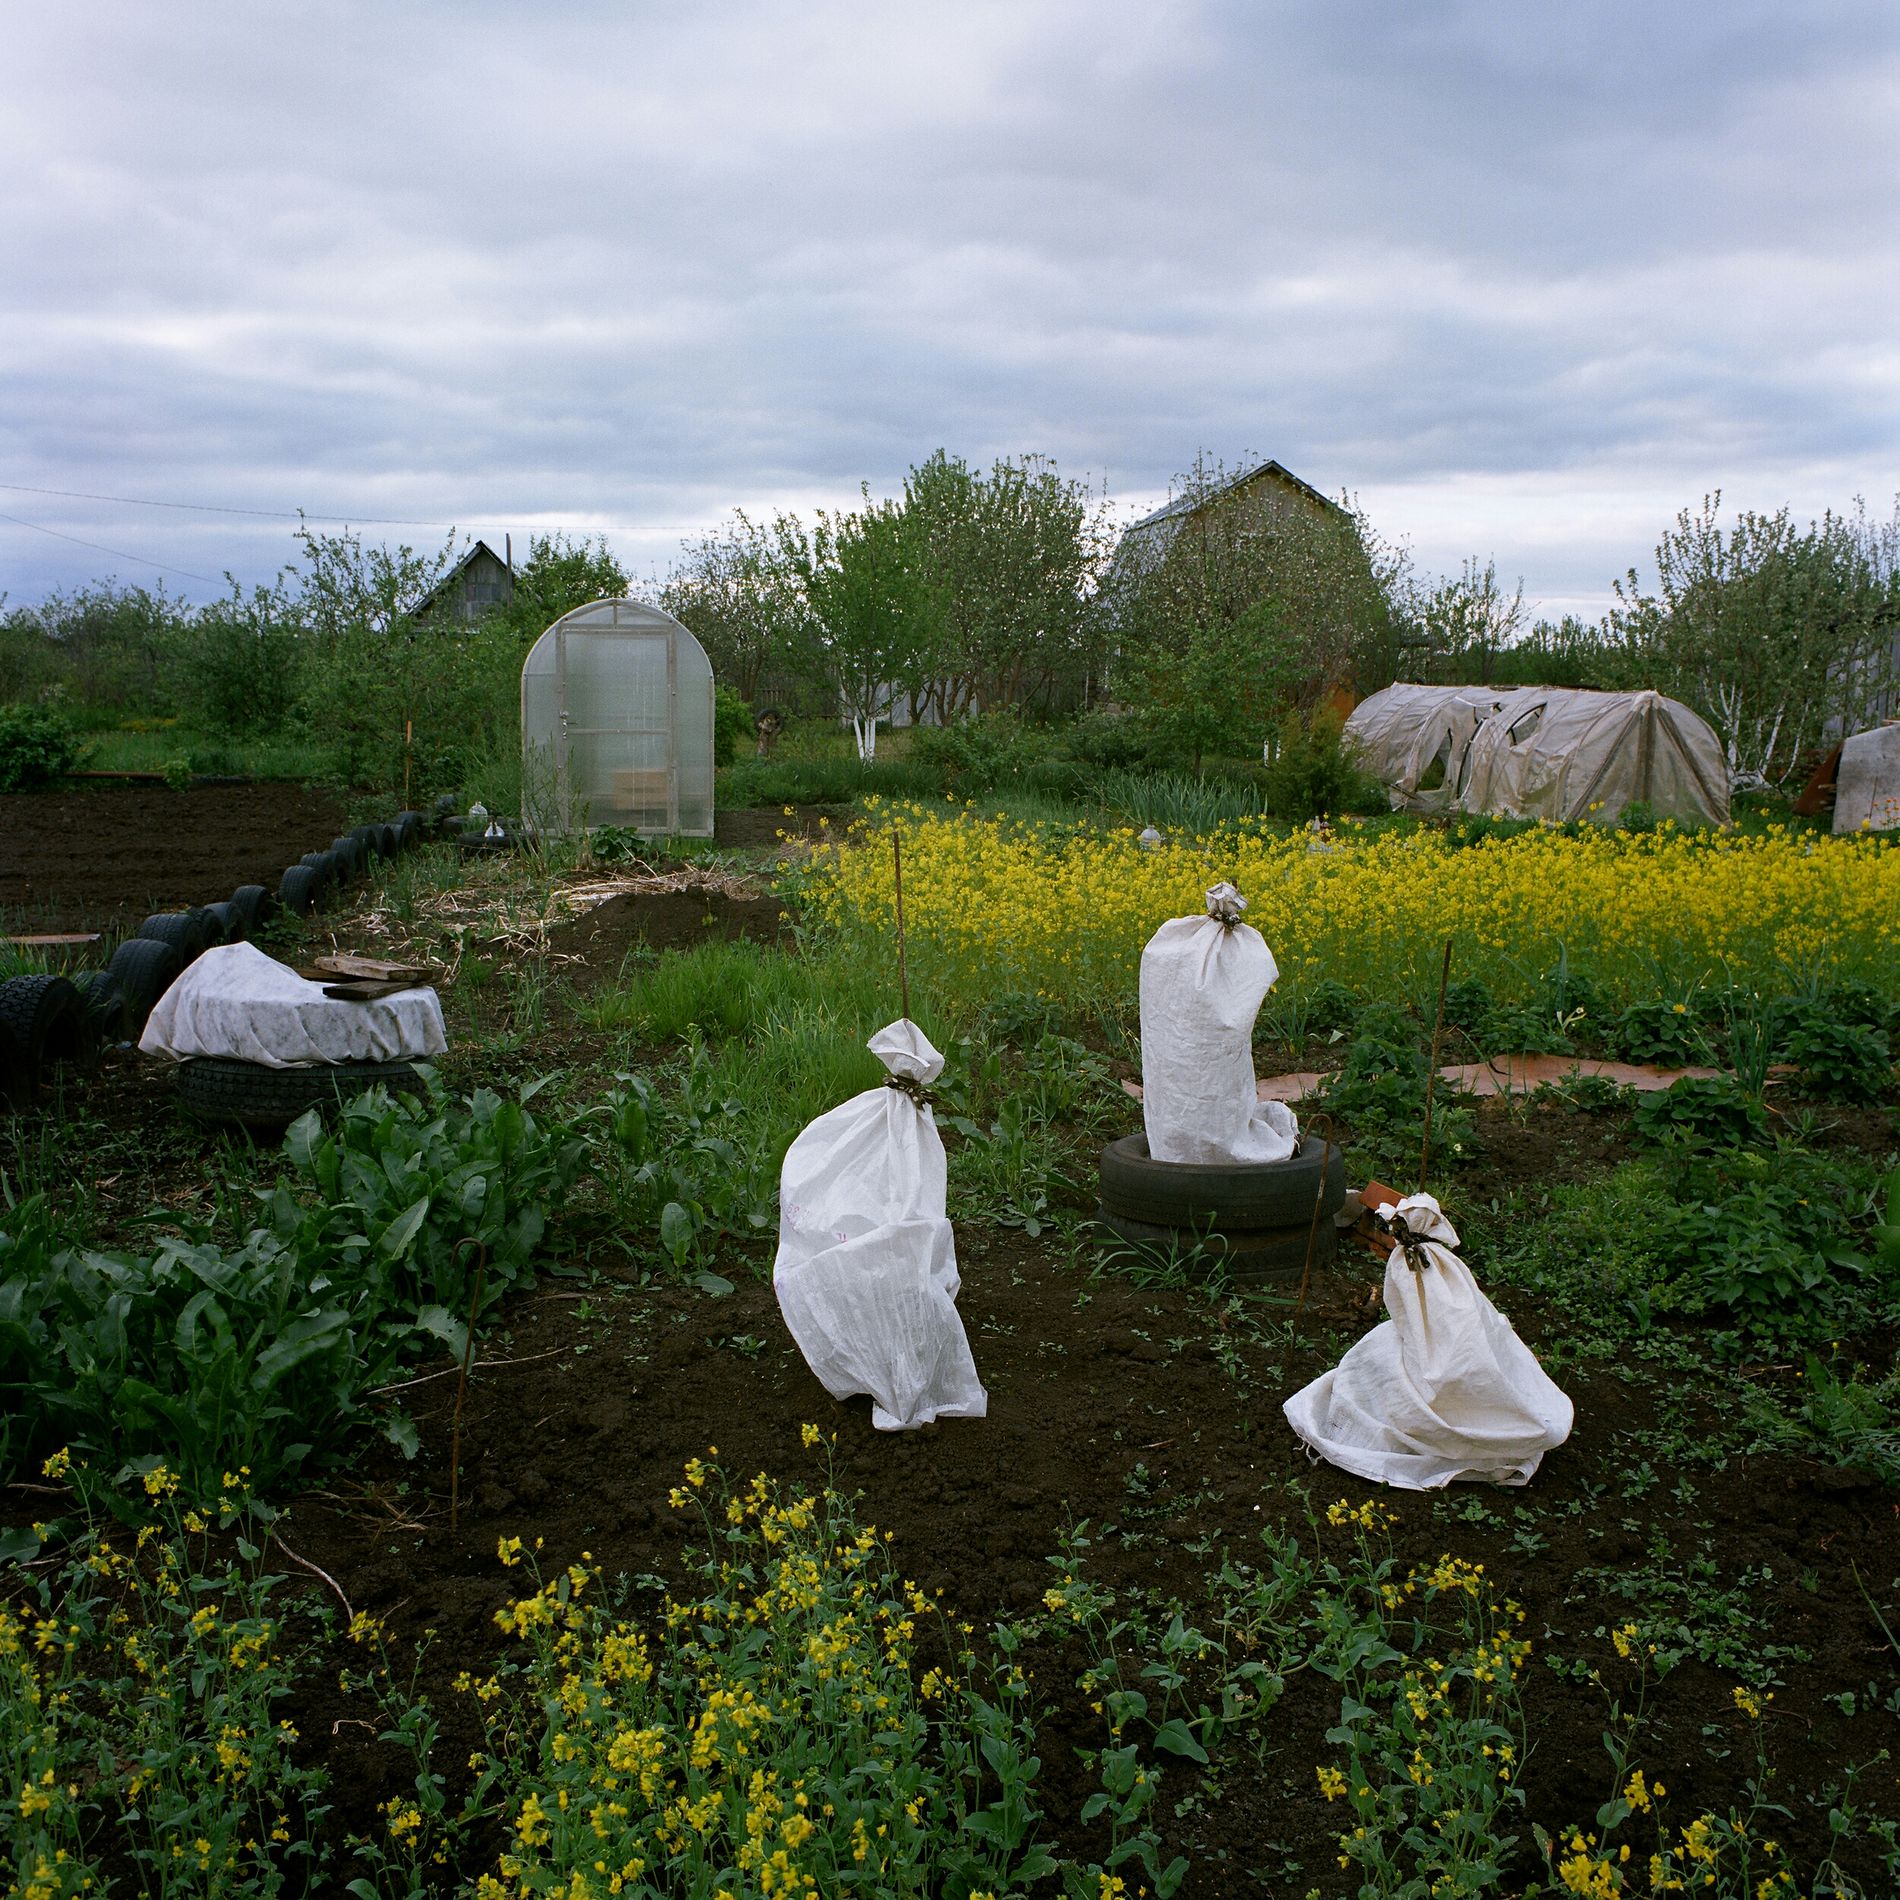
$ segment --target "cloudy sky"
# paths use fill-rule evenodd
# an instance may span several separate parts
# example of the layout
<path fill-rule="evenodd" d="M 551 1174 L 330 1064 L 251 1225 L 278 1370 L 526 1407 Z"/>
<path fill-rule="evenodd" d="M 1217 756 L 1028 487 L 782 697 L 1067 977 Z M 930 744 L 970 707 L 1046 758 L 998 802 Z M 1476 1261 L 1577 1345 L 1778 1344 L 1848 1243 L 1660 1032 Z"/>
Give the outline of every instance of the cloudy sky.
<path fill-rule="evenodd" d="M 1231 463 L 1271 455 L 1328 493 L 1345 490 L 1430 573 L 1487 554 L 1547 612 L 1595 611 L 1677 508 L 1718 486 L 1734 506 L 1889 504 L 1900 485 L 1900 17 L 1891 0 L 1630 4 L 1355 0 L 1238 4 L 573 4 L 5 3 L 0 133 L 0 587 L 16 604 L 108 572 L 205 598 L 223 570 L 262 579 L 295 552 L 285 511 L 349 518 L 372 537 L 436 543 L 449 523 L 484 534 L 601 530 L 642 576 L 734 506 L 808 508 L 894 487 L 938 445 L 976 460 L 1038 450 L 1130 511 L 1154 504 L 1200 448 Z"/>

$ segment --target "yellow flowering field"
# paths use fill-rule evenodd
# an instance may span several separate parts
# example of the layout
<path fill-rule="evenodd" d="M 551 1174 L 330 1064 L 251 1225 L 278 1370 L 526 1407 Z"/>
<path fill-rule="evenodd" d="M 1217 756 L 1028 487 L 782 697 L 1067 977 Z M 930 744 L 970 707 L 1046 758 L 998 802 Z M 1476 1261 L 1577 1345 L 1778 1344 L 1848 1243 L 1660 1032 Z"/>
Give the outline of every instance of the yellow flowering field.
<path fill-rule="evenodd" d="M 1345 820 L 1327 838 L 1250 823 L 1144 850 L 1131 829 L 1066 832 L 943 808 L 909 804 L 876 810 L 815 866 L 810 886 L 818 914 L 845 934 L 889 944 L 894 910 L 889 824 L 901 827 L 907 933 L 913 971 L 973 995 L 1020 989 L 1071 1000 L 1132 998 L 1142 944 L 1165 918 L 1201 911 L 1207 886 L 1230 879 L 1250 901 L 1246 920 L 1264 932 L 1288 987 L 1333 978 L 1364 994 L 1402 998 L 1430 993 L 1445 937 L 1454 939 L 1455 975 L 1483 979 L 1502 1000 L 1524 997 L 1561 955 L 1623 1003 L 1714 982 L 1778 993 L 1849 980 L 1890 992 L 1900 986 L 1900 849 L 1877 837 L 1832 838 L 1775 827 L 1760 835 L 1543 829 L 1461 842 L 1453 833 Z"/>

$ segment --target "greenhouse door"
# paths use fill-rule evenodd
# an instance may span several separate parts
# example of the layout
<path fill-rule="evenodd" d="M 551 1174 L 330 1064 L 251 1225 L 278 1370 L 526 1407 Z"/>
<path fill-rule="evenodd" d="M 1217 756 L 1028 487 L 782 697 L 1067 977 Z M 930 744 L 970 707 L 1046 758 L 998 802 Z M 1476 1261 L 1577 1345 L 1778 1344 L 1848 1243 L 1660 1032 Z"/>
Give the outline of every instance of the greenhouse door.
<path fill-rule="evenodd" d="M 604 824 L 655 834 L 674 834 L 679 828 L 679 784 L 674 738 L 677 663 L 673 636 L 560 626 L 557 630 L 556 676 L 559 686 L 559 782 L 564 828 Z"/>

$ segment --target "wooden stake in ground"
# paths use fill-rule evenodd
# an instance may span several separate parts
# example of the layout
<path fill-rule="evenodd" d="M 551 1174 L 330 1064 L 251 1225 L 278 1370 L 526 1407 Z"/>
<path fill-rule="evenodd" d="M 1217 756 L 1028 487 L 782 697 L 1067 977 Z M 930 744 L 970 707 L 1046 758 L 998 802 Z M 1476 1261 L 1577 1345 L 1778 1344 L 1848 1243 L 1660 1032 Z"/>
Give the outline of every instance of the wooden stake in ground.
<path fill-rule="evenodd" d="M 405 720 L 404 796 L 404 805 L 406 809 L 411 804 L 411 786 L 413 743 L 413 720 Z"/>
<path fill-rule="evenodd" d="M 894 819 L 892 829 L 896 944 L 903 1018 L 908 1021 L 911 1017 L 908 983 L 902 889 L 901 846 L 898 826 Z"/>
<path fill-rule="evenodd" d="M 1444 945 L 1440 984 L 1427 1080 L 1423 1116 L 1423 1137 L 1418 1192 L 1426 1193 L 1430 1154 L 1433 1098 L 1440 1060 L 1449 972 L 1452 954 L 1452 942 L 1448 937 Z"/>

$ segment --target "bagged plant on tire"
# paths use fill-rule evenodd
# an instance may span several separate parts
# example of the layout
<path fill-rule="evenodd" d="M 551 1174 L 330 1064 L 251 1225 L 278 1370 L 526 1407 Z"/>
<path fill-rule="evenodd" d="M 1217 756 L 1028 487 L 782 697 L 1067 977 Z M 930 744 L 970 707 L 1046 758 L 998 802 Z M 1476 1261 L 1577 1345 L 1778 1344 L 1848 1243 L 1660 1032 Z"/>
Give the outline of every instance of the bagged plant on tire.
<path fill-rule="evenodd" d="M 946 1204 L 946 1157 L 925 1092 L 942 1070 L 944 1060 L 914 1023 L 904 1018 L 879 1031 L 867 1045 L 891 1073 L 886 1084 L 863 1092 L 806 1126 L 786 1153 L 781 1177 L 780 1238 L 773 1283 L 783 1317 L 808 1366 L 835 1399 L 867 1393 L 873 1400 L 872 1421 L 878 1430 L 905 1430 L 946 1418 L 981 1418 L 988 1408 L 955 1302 L 960 1283 Z"/>
<path fill-rule="evenodd" d="M 1261 1005 L 1279 972 L 1261 933 L 1239 921 L 1247 901 L 1225 881 L 1207 892 L 1207 915 L 1165 921 L 1145 946 L 1139 970 L 1144 1114 L 1149 1154 L 1155 1161 L 1208 1164 L 1248 1164 L 1284 1161 L 1294 1153 L 1298 1140 L 1296 1119 L 1284 1104 L 1259 1102 L 1252 1059 L 1252 1030 Z"/>

